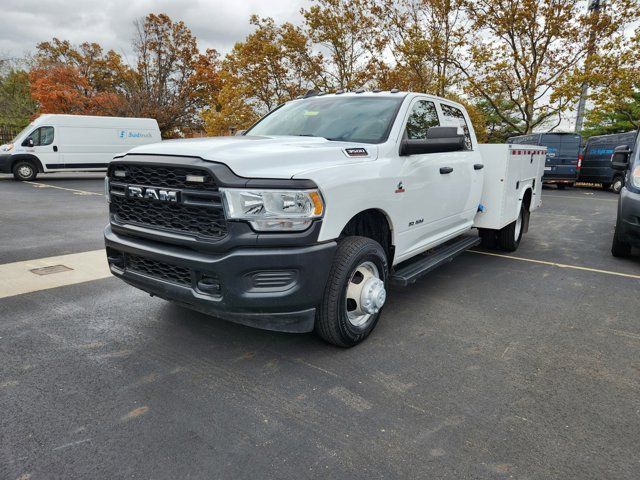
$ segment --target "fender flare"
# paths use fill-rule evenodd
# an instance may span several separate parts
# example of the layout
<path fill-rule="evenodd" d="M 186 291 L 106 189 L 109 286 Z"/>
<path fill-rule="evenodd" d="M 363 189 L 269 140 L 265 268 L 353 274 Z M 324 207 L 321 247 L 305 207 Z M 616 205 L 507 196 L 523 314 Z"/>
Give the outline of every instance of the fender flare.
<path fill-rule="evenodd" d="M 42 164 L 38 157 L 34 155 L 25 153 L 16 154 L 12 155 L 11 160 L 11 168 L 12 172 L 15 164 L 19 161 L 29 161 L 35 165 L 39 173 L 44 173 L 44 169 Z"/>

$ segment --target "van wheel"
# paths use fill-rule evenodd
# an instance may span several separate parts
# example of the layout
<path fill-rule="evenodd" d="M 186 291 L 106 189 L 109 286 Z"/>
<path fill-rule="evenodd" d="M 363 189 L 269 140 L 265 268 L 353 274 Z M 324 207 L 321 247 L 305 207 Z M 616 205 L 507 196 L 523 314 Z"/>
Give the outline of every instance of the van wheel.
<path fill-rule="evenodd" d="M 351 347 L 363 341 L 375 327 L 386 299 L 386 286 L 389 275 L 389 268 L 385 251 L 379 243 L 368 238 L 353 236 L 340 240 L 334 260 L 330 270 L 329 277 L 316 317 L 315 328 L 316 333 L 329 343 L 342 347 Z"/>
<path fill-rule="evenodd" d="M 631 253 L 631 247 L 629 244 L 622 242 L 619 238 L 619 227 L 616 221 L 616 225 L 613 238 L 611 252 L 613 256 L 621 258 L 628 257 Z"/>
<path fill-rule="evenodd" d="M 37 170 L 34 165 L 30 162 L 26 161 L 18 161 L 13 167 L 13 175 L 16 181 L 31 181 L 35 179 L 37 175 Z"/>
<path fill-rule="evenodd" d="M 518 217 L 515 221 L 503 228 L 497 232 L 497 244 L 500 249 L 508 252 L 512 252 L 518 249 L 523 233 L 525 208 L 524 203 L 521 207 Z"/>
<path fill-rule="evenodd" d="M 611 187 L 611 183 L 602 183 L 602 189 L 606 191 L 610 189 Z"/>
<path fill-rule="evenodd" d="M 612 185 L 612 189 L 614 193 L 619 194 L 624 186 L 625 182 L 623 177 L 617 176 L 614 180 L 613 184 Z"/>

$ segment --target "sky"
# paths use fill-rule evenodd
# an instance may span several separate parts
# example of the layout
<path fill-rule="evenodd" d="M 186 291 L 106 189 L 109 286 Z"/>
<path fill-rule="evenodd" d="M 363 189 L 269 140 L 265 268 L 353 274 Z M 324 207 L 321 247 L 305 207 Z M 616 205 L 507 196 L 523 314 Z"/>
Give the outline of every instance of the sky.
<path fill-rule="evenodd" d="M 166 13 L 174 20 L 183 20 L 196 36 L 201 49 L 214 48 L 224 54 L 232 48 L 235 42 L 240 41 L 252 30 L 248 20 L 251 14 L 273 17 L 278 22 L 290 21 L 301 23 L 300 8 L 308 5 L 308 0 L 154 0 L 0 0 L 0 16 L 2 23 L 0 30 L 0 58 L 19 58 L 32 51 L 37 43 L 56 37 L 78 44 L 87 41 L 100 43 L 105 49 L 113 49 L 133 61 L 130 45 L 134 32 L 133 22 L 149 13 Z"/>

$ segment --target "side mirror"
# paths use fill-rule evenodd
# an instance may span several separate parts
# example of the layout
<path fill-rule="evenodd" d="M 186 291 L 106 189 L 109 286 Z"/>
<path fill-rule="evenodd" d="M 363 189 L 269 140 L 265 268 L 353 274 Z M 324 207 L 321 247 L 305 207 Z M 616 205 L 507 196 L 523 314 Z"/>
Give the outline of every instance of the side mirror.
<path fill-rule="evenodd" d="M 430 127 L 427 132 L 427 139 L 403 139 L 401 143 L 400 155 L 405 156 L 420 154 L 450 152 L 461 151 L 465 149 L 465 135 L 458 133 L 458 127 Z"/>
<path fill-rule="evenodd" d="M 245 129 L 243 130 L 237 130 L 234 135 L 237 136 L 243 136 L 246 132 L 247 130 Z"/>
<path fill-rule="evenodd" d="M 611 158 L 612 166 L 613 169 L 621 171 L 627 170 L 629 166 L 629 159 L 631 152 L 628 146 L 624 145 L 615 148 L 614 153 Z"/>
<path fill-rule="evenodd" d="M 27 138 L 22 144 L 22 146 L 30 147 L 34 147 L 34 142 L 32 138 Z"/>

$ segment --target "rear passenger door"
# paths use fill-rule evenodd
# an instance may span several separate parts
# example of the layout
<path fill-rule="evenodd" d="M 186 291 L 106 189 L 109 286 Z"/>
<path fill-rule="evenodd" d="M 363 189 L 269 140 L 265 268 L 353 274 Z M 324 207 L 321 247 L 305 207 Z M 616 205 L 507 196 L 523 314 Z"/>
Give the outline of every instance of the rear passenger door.
<path fill-rule="evenodd" d="M 459 107 L 441 102 L 442 120 L 443 126 L 455 126 L 461 128 L 465 136 L 465 150 L 447 154 L 447 164 L 454 170 L 447 180 L 449 188 L 457 193 L 449 199 L 446 213 L 450 217 L 452 226 L 464 227 L 471 224 L 475 217 L 482 194 L 483 182 L 483 171 L 482 160 L 469 127 L 470 122 Z"/>

